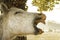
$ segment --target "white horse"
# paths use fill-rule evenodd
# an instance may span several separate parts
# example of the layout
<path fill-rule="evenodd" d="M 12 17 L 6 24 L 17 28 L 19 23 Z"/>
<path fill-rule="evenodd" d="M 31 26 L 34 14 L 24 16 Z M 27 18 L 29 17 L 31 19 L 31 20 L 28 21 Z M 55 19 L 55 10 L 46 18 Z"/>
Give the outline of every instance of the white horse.
<path fill-rule="evenodd" d="M 42 15 L 44 15 L 44 14 L 39 14 L 39 13 L 36 13 L 34 14 L 34 13 L 30 13 L 23 10 L 15 7 L 13 7 L 9 9 L 7 7 L 5 4 L 0 5 L 2 6 L 3 13 L 2 13 L 2 19 L 1 20 L 2 20 L 2 24 L 1 25 L 3 27 L 3 37 L 2 37 L 2 40 L 11 40 L 13 36 L 16 36 L 16 35 L 29 35 L 29 34 L 39 34 L 42 33 L 41 31 L 43 30 L 40 31 L 37 27 L 36 27 L 37 23 L 42 22 L 42 23 L 45 23 L 46 16 L 44 16 L 44 17 Z M 43 18 L 42 17 L 43 17 Z M 43 20 L 42 20 L 43 19 Z"/>

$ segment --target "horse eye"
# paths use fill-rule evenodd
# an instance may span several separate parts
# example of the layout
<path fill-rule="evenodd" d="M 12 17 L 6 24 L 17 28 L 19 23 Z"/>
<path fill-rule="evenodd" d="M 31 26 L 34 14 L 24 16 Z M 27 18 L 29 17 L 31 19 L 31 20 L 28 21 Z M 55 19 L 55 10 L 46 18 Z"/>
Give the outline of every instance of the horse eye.
<path fill-rule="evenodd" d="M 0 12 L 3 13 L 3 11 Z"/>
<path fill-rule="evenodd" d="M 15 15 L 21 13 L 23 12 L 15 12 Z"/>

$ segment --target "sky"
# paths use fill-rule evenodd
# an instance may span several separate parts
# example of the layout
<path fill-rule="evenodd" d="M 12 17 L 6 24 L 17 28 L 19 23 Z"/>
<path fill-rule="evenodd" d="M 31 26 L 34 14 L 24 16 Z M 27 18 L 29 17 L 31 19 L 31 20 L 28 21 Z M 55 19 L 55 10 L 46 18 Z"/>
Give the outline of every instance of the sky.
<path fill-rule="evenodd" d="M 47 16 L 46 22 L 47 21 L 55 21 L 55 22 L 60 24 L 60 4 L 56 4 L 53 10 L 51 11 L 42 12 Z M 28 8 L 29 7 L 27 11 L 30 12 L 38 12 L 37 9 L 37 7 L 36 7 L 31 4 L 32 2 L 32 0 L 28 0 L 26 4 L 27 4 Z"/>

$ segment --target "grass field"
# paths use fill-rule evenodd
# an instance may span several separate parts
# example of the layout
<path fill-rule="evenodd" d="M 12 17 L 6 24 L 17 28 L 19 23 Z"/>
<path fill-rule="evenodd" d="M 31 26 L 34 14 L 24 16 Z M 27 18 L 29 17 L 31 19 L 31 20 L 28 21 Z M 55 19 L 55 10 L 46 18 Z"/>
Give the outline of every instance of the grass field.
<path fill-rule="evenodd" d="M 60 40 L 60 33 L 48 32 L 50 33 L 44 33 L 40 35 L 29 35 L 27 36 L 27 40 Z"/>

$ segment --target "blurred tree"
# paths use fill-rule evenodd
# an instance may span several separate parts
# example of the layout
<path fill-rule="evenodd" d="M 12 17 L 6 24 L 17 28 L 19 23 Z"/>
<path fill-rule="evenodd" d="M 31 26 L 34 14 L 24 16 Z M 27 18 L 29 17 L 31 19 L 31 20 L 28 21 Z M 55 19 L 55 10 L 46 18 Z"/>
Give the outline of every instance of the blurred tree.
<path fill-rule="evenodd" d="M 42 12 L 43 11 L 53 10 L 53 6 L 54 8 L 55 4 L 59 4 L 59 2 L 60 0 L 33 0 L 32 2 L 33 6 L 37 6 L 38 7 L 38 11 Z"/>
<path fill-rule="evenodd" d="M 14 7 L 12 6 L 19 8 L 24 9 L 22 10 L 27 10 L 28 6 L 26 6 L 26 4 L 27 0 L 3 0 L 3 1 L 8 7 L 9 8 Z"/>

